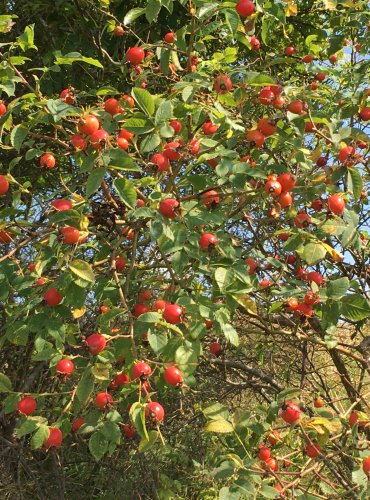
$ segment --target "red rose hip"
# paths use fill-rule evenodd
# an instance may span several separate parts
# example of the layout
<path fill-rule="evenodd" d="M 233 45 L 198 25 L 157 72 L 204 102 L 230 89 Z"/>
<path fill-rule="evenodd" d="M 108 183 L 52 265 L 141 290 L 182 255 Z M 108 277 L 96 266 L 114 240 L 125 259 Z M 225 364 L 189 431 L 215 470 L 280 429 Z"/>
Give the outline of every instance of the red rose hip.
<path fill-rule="evenodd" d="M 89 348 L 91 354 L 96 355 L 98 354 L 105 349 L 106 345 L 106 340 L 104 336 L 100 334 L 96 333 L 96 334 L 89 335 L 86 340 L 86 342 Z"/>
<path fill-rule="evenodd" d="M 24 396 L 17 404 L 17 410 L 22 414 L 28 416 L 32 414 L 35 410 L 37 406 L 37 402 L 33 397 L 29 396 Z"/>
<path fill-rule="evenodd" d="M 176 386 L 180 386 L 183 382 L 183 377 L 180 370 L 176 367 L 174 366 L 170 366 L 165 370 L 164 375 L 165 382 L 169 385 Z"/>
<path fill-rule="evenodd" d="M 164 419 L 165 414 L 163 408 L 159 403 L 155 402 L 149 402 L 146 407 L 145 410 L 145 415 L 147 419 L 154 421 L 158 423 L 162 422 Z"/>

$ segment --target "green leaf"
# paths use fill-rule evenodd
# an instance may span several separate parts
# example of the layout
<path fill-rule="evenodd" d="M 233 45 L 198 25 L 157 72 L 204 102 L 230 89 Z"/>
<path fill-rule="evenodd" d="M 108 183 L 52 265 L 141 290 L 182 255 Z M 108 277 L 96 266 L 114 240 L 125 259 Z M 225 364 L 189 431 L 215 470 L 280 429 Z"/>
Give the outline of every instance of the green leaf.
<path fill-rule="evenodd" d="M 177 274 L 181 274 L 187 265 L 189 261 L 189 257 L 185 251 L 182 250 L 177 252 L 172 256 L 172 265 L 174 270 Z"/>
<path fill-rule="evenodd" d="M 171 55 L 171 50 L 169 49 L 161 49 L 160 56 L 160 69 L 163 75 L 165 76 L 168 74 L 169 68 L 170 57 Z"/>
<path fill-rule="evenodd" d="M 127 179 L 123 178 L 119 178 L 114 181 L 113 185 L 118 193 L 120 198 L 123 202 L 127 206 L 132 209 L 136 208 L 135 207 L 137 197 L 135 188 L 132 183 Z"/>
<path fill-rule="evenodd" d="M 325 343 L 327 347 L 329 350 L 333 349 L 337 346 L 338 342 L 339 341 L 335 338 L 329 335 L 325 335 L 324 338 Z"/>
<path fill-rule="evenodd" d="M 347 277 L 343 277 L 338 279 L 329 281 L 328 285 L 327 286 L 327 296 L 333 299 L 339 299 L 345 294 L 349 287 L 350 283 L 348 278 Z"/>
<path fill-rule="evenodd" d="M 239 339 L 237 331 L 235 330 L 231 324 L 228 323 L 224 325 L 223 330 L 222 328 L 225 337 L 232 345 L 237 346 L 239 345 Z"/>
<path fill-rule="evenodd" d="M 81 219 L 81 214 L 75 210 L 71 209 L 72 210 L 65 210 L 57 212 L 56 212 L 50 216 L 50 221 L 53 223 L 64 223 L 72 225 L 78 225 Z"/>
<path fill-rule="evenodd" d="M 87 402 L 94 388 L 94 379 L 91 372 L 91 370 L 88 366 L 84 371 L 78 384 L 76 392 L 76 396 L 83 406 Z"/>
<path fill-rule="evenodd" d="M 102 86 L 104 87 L 100 87 L 99 90 L 96 91 L 96 95 L 99 96 L 103 96 L 113 94 L 118 94 L 119 92 L 115 87 L 109 86 Z"/>
<path fill-rule="evenodd" d="M 49 433 L 50 433 L 48 425 L 44 424 L 41 424 L 38 429 L 33 435 L 31 441 L 31 449 L 37 449 L 41 448 L 46 439 L 49 437 Z"/>
<path fill-rule="evenodd" d="M 10 140 L 13 147 L 19 152 L 28 132 L 27 128 L 21 125 L 18 125 L 13 128 L 11 133 L 10 136 Z"/>
<path fill-rule="evenodd" d="M 362 466 L 358 469 L 353 471 L 352 474 L 352 481 L 356 484 L 360 486 L 365 489 L 368 485 L 368 476 L 364 473 Z"/>
<path fill-rule="evenodd" d="M 241 500 L 240 492 L 238 491 L 231 491 L 231 488 L 224 486 L 219 490 L 217 500 Z M 235 466 L 230 466 L 230 467 L 226 469 L 226 477 L 231 477 L 235 469 Z M 222 463 L 220 467 L 224 466 L 223 465 Z M 232 462 L 226 462 L 230 464 Z M 220 476 L 223 477 L 225 476 Z"/>
<path fill-rule="evenodd" d="M 232 35 L 236 35 L 240 21 L 240 18 L 237 12 L 233 9 L 228 9 L 224 11 L 226 24 L 228 27 Z"/>
<path fill-rule="evenodd" d="M 18 394 L 8 394 L 8 396 L 4 399 L 2 403 L 3 409 L 5 414 L 8 414 L 13 412 L 16 411 L 16 406 L 19 400 L 19 398 Z"/>
<path fill-rule="evenodd" d="M 230 433 L 234 432 L 234 428 L 232 424 L 228 421 L 224 419 L 220 418 L 216 420 L 213 420 L 206 425 L 205 430 L 206 432 L 223 433 Z"/>
<path fill-rule="evenodd" d="M 140 152 L 144 154 L 153 150 L 158 147 L 161 142 L 161 140 L 158 134 L 157 133 L 153 133 L 146 136 L 145 137 L 141 142 L 140 147 Z"/>
<path fill-rule="evenodd" d="M 259 492 L 262 496 L 266 498 L 273 499 L 277 498 L 278 494 L 276 489 L 266 484 L 264 484 L 260 490 L 259 491 Z"/>
<path fill-rule="evenodd" d="M 84 280 L 89 282 L 94 283 L 95 279 L 94 272 L 92 268 L 88 263 L 84 261 L 79 259 L 76 259 L 72 262 L 71 262 L 69 267 L 72 272 L 80 278 Z"/>
<path fill-rule="evenodd" d="M 168 101 L 163 101 L 159 106 L 155 114 L 155 125 L 158 126 L 169 120 L 170 120 L 173 114 L 173 108 L 172 103 Z"/>
<path fill-rule="evenodd" d="M 195 370 L 198 362 L 198 358 L 201 353 L 201 348 L 199 342 L 193 342 L 187 341 L 177 349 L 175 355 L 175 363 L 183 373 L 192 374 Z"/>
<path fill-rule="evenodd" d="M 173 0 L 161 0 L 161 2 L 162 6 L 166 8 L 171 15 L 173 11 Z"/>
<path fill-rule="evenodd" d="M 124 20 L 123 22 L 125 26 L 127 26 L 137 19 L 142 15 L 145 14 L 146 9 L 144 8 L 133 8 L 125 15 Z"/>
<path fill-rule="evenodd" d="M 352 192 L 353 195 L 355 199 L 359 199 L 363 188 L 362 178 L 360 173 L 354 168 L 349 166 L 348 171 L 348 191 Z"/>
<path fill-rule="evenodd" d="M 115 168 L 119 170 L 131 171 L 140 172 L 141 170 L 130 156 L 125 152 L 120 149 L 108 149 L 103 156 L 103 160 L 105 164 L 111 168 Z"/>
<path fill-rule="evenodd" d="M 280 392 L 277 396 L 277 402 L 284 401 L 290 399 L 298 398 L 300 396 L 301 392 L 301 390 L 296 388 L 287 388 Z"/>
<path fill-rule="evenodd" d="M 148 0 L 148 2 L 147 6 L 145 10 L 145 15 L 149 23 L 151 23 L 156 20 L 157 20 L 158 15 L 161 8 L 161 1 L 159 0 Z"/>
<path fill-rule="evenodd" d="M 133 88 L 131 93 L 137 104 L 140 109 L 149 117 L 154 114 L 155 108 L 154 100 L 150 93 L 146 90 L 141 88 Z"/>
<path fill-rule="evenodd" d="M 2 373 L 0 373 L 0 393 L 4 393 L 7 392 L 12 391 L 12 385 L 11 381 L 8 376 Z"/>
<path fill-rule="evenodd" d="M 322 306 L 322 317 L 325 318 L 322 323 L 325 323 L 324 328 L 327 329 L 332 327 L 337 325 L 340 314 L 340 301 L 329 298 Z"/>
<path fill-rule="evenodd" d="M 195 92 L 195 87 L 188 85 L 190 86 L 186 86 L 182 91 L 182 98 L 185 103 L 190 103 L 192 100 L 194 96 Z"/>
<path fill-rule="evenodd" d="M 145 452 L 154 446 L 159 436 L 158 432 L 153 430 L 149 431 L 148 434 L 149 439 L 145 438 L 147 437 L 142 438 L 139 444 L 139 448 L 138 448 L 141 453 Z"/>
<path fill-rule="evenodd" d="M 320 225 L 320 230 L 321 230 L 327 234 L 335 236 L 341 235 L 345 229 L 345 226 L 343 220 L 338 218 L 338 219 L 333 218 L 328 220 L 321 226 Z"/>
<path fill-rule="evenodd" d="M 351 294 L 343 297 L 341 302 L 342 306 L 342 313 L 345 318 L 355 321 L 359 321 L 369 317 L 370 315 L 370 305 L 368 301 L 364 297 L 359 294 Z"/>
<path fill-rule="evenodd" d="M 90 452 L 97 462 L 104 456 L 108 449 L 109 442 L 108 441 L 102 432 L 98 431 L 100 432 L 96 432 L 90 437 L 88 445 Z"/>
<path fill-rule="evenodd" d="M 28 161 L 34 159 L 39 153 L 40 152 L 36 149 L 29 149 L 25 154 L 25 159 Z"/>
<path fill-rule="evenodd" d="M 141 322 L 148 323 L 155 323 L 162 320 L 162 316 L 159 313 L 155 312 L 148 312 L 143 314 L 137 319 Z"/>
<path fill-rule="evenodd" d="M 56 57 L 55 62 L 55 64 L 62 65 L 70 65 L 74 63 L 75 62 L 82 62 L 99 68 L 104 69 L 104 66 L 97 60 L 93 58 L 82 56 L 80 53 L 76 52 L 72 52 L 70 53 L 63 55 L 65 56 L 60 56 Z"/>
<path fill-rule="evenodd" d="M 223 267 L 218 267 L 215 272 L 215 279 L 217 284 L 220 289 L 221 292 L 231 284 L 233 278 L 233 274 L 231 270 Z"/>
<path fill-rule="evenodd" d="M 271 15 L 270 17 L 267 16 L 263 16 L 261 28 L 261 37 L 262 41 L 264 44 L 268 44 L 269 38 L 269 34 L 270 34 L 273 27 L 276 22 Z"/>
<path fill-rule="evenodd" d="M 154 126 L 152 122 L 149 120 L 144 118 L 135 117 L 128 119 L 124 124 L 124 128 L 135 134 L 140 135 L 150 132 L 150 131 L 154 130 Z"/>
<path fill-rule="evenodd" d="M 0 71 L 0 90 L 2 90 L 9 96 L 13 96 L 15 93 L 15 84 L 18 80 L 17 81 L 18 77 L 16 77 L 13 71 L 1 71 L 1 68 Z M 5 123 L 7 117 L 9 117 L 9 113 L 5 113 L 3 117 L 0 119 L 4 121 Z M 6 146 L 2 146 L 3 149 Z M 11 116 L 9 119 L 11 120 Z"/>
<path fill-rule="evenodd" d="M 273 3 L 269 9 L 268 10 L 269 13 L 277 20 L 284 24 L 286 19 L 285 18 L 285 12 L 286 8 L 284 4 Z"/>
<path fill-rule="evenodd" d="M 304 240 L 303 241 L 302 235 L 298 234 L 292 234 L 288 239 L 283 245 L 284 249 L 287 251 L 296 251 L 302 244 Z"/>
<path fill-rule="evenodd" d="M 157 354 L 162 351 L 166 346 L 168 342 L 168 338 L 166 333 L 164 332 L 153 332 L 150 330 L 148 337 L 149 344 L 155 354 Z"/>
<path fill-rule="evenodd" d="M 106 172 L 104 168 L 95 168 L 90 174 L 87 180 L 86 185 L 86 197 L 88 198 L 94 193 L 95 193 L 100 186 L 104 178 Z"/>
<path fill-rule="evenodd" d="M 261 86 L 270 85 L 275 83 L 274 79 L 268 75 L 260 74 L 254 74 L 256 75 L 252 76 L 248 82 L 249 85 Z"/>
<path fill-rule="evenodd" d="M 170 125 L 166 123 L 161 126 L 159 132 L 160 132 L 160 136 L 164 138 L 170 138 L 174 136 L 174 130 Z"/>
<path fill-rule="evenodd" d="M 202 410 L 202 412 L 207 419 L 216 420 L 220 419 L 227 420 L 229 417 L 229 412 L 227 407 L 222 405 L 221 403 L 213 403 Z"/>
<path fill-rule="evenodd" d="M 75 108 L 70 105 L 66 103 L 61 99 L 49 99 L 47 102 L 47 106 L 49 110 L 53 116 L 55 122 L 59 121 L 62 117 L 69 115 L 73 115 L 75 116 L 78 112 Z"/>
<path fill-rule="evenodd" d="M 26 345 L 28 341 L 29 328 L 28 325 L 21 321 L 15 321 L 14 323 L 10 324 L 7 329 L 7 337 L 9 341 L 16 345 Z"/>
<path fill-rule="evenodd" d="M 216 3 L 206 3 L 205 5 L 200 8 L 198 14 L 198 18 L 200 19 L 218 8 L 218 4 Z"/>
<path fill-rule="evenodd" d="M 119 426 L 115 423 L 111 421 L 106 421 L 101 429 L 101 431 L 107 440 L 108 440 L 117 444 L 119 444 L 121 439 L 121 432 Z"/>
<path fill-rule="evenodd" d="M 351 245 L 351 244 L 354 240 L 357 234 L 357 230 L 355 226 L 350 223 L 349 224 L 344 230 L 341 235 L 340 241 L 343 247 L 346 248 Z"/>
<path fill-rule="evenodd" d="M 304 246 L 304 250 L 302 256 L 302 257 L 306 262 L 309 265 L 313 265 L 321 261 L 325 258 L 327 252 L 324 246 L 317 242 L 311 242 Z"/>
<path fill-rule="evenodd" d="M 145 413 L 145 407 L 141 403 L 137 402 L 132 405 L 130 411 L 130 417 L 139 435 L 143 438 L 149 440 L 149 436 L 146 428 Z"/>
<path fill-rule="evenodd" d="M 151 220 L 149 226 L 151 238 L 152 240 L 156 240 L 159 239 L 162 235 L 164 231 L 164 226 L 161 221 L 157 220 Z"/>
<path fill-rule="evenodd" d="M 18 44 L 21 48 L 24 52 L 25 51 L 32 48 L 33 49 L 37 50 L 37 48 L 34 44 L 34 24 L 27 26 L 24 31 L 17 39 L 18 40 Z"/>
<path fill-rule="evenodd" d="M 83 158 L 81 163 L 80 166 L 80 171 L 83 172 L 83 173 L 92 171 L 95 165 L 96 161 L 96 157 L 91 156 L 87 156 Z"/>
<path fill-rule="evenodd" d="M 20 426 L 20 427 L 16 429 L 15 433 L 17 438 L 20 439 L 24 436 L 33 432 L 37 429 L 38 429 L 41 424 L 45 422 L 45 419 L 38 417 L 28 417 Z"/>

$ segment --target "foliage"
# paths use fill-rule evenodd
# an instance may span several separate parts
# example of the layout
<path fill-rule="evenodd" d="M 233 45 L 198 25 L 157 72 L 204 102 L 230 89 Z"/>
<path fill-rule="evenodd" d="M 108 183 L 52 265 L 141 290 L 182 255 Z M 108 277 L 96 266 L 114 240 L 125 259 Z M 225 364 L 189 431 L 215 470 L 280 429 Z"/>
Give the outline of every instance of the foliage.
<path fill-rule="evenodd" d="M 1 301 L 0 374 L 2 444 L 21 465 L 41 496 L 79 498 L 67 480 L 77 476 L 92 499 L 104 494 L 126 498 L 279 498 L 368 498 L 369 488 L 361 463 L 369 453 L 368 358 L 369 279 L 368 215 L 370 91 L 367 87 L 369 70 L 369 13 L 366 1 L 258 1 L 251 16 L 240 17 L 236 1 L 169 0 L 45 2 L 7 1 L 0 23 L 0 169 L 0 256 Z M 279 469 L 256 455 L 261 445 L 268 445 Z M 51 427 L 62 430 L 62 445 L 48 447 Z M 25 395 L 35 399 L 38 407 L 28 413 L 22 406 Z M 138 362 L 148 363 L 151 373 L 134 378 Z M 299 405 L 300 417 L 288 422 L 291 401 Z M 130 472 L 123 478 L 110 477 L 118 463 Z M 164 420 L 154 412 L 156 401 L 164 408 Z M 101 478 L 93 481 L 95 462 L 100 464 Z M 308 456 L 311 443 L 320 447 L 317 456 Z M 48 464 L 43 476 L 38 467 L 40 457 Z M 65 359 L 74 362 L 69 373 L 62 368 Z M 275 443 L 272 429 L 281 432 Z M 175 364 L 180 373 L 166 371 Z M 130 377 L 119 383 L 121 372 Z"/>

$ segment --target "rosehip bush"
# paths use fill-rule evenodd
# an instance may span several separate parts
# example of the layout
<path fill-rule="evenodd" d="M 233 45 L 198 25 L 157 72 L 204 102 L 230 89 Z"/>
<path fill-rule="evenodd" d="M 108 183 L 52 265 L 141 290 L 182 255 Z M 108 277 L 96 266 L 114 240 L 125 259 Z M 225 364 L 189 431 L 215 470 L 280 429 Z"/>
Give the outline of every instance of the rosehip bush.
<path fill-rule="evenodd" d="M 0 428 L 0 455 L 8 457 L 0 471 L 0 480 L 13 496 L 16 487 L 25 498 L 37 491 L 41 498 L 78 498 L 82 489 L 88 499 L 101 493 L 120 498 L 368 498 L 370 412 L 369 407 L 369 207 L 368 198 L 370 163 L 369 19 L 367 2 L 279 2 L 175 0 L 49 2 L 8 2 L 0 18 Z"/>

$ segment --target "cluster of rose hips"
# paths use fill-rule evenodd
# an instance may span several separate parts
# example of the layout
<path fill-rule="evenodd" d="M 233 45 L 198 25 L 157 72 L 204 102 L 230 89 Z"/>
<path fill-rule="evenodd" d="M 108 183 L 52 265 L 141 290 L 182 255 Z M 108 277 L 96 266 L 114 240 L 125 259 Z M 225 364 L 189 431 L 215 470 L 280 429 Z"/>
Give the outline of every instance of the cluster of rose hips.
<path fill-rule="evenodd" d="M 267 182 L 265 184 L 264 189 L 266 194 L 276 199 L 279 204 L 281 208 L 286 208 L 293 204 L 293 199 L 292 195 L 290 191 L 295 187 L 296 181 L 296 176 L 288 172 L 280 175 L 279 176 L 273 175 L 268 176 Z"/>
<path fill-rule="evenodd" d="M 152 369 L 146 362 L 136 362 L 133 367 L 132 372 L 132 380 L 140 382 L 141 389 L 148 394 L 150 389 L 148 379 L 152 374 Z M 148 422 L 158 424 L 164 420 L 165 413 L 163 407 L 157 402 L 149 400 L 145 406 L 145 416 Z M 182 386 L 184 381 L 181 371 L 175 365 L 168 365 L 163 374 L 164 380 L 167 385 L 178 388 Z M 104 336 L 99 334 L 92 334 L 87 338 L 86 342 L 92 355 L 97 355 L 105 349 L 106 345 L 106 340 Z M 30 396 L 24 396 L 17 402 L 17 410 L 26 417 L 31 415 L 36 411 L 37 405 L 37 400 Z M 110 409 L 114 403 L 113 397 L 107 390 L 97 394 L 94 401 L 95 407 L 103 411 Z M 55 427 L 49 427 L 49 434 L 44 443 L 44 448 L 57 447 L 61 445 L 63 436 L 59 428 Z M 74 368 L 73 362 L 70 359 L 64 358 L 57 363 L 56 368 L 57 374 L 66 378 L 72 375 Z M 130 378 L 128 374 L 123 372 L 116 375 L 108 388 L 114 390 L 131 383 Z M 128 438 L 135 437 L 136 431 L 132 424 L 126 424 L 123 428 L 124 435 Z M 76 432 L 81 428 L 85 421 L 84 417 L 78 417 L 72 424 L 72 431 Z"/>
<path fill-rule="evenodd" d="M 263 469 L 268 473 L 276 473 L 279 469 L 279 460 L 273 456 L 271 448 L 265 445 L 260 445 L 256 456 L 261 460 Z M 298 404 L 291 401 L 286 401 L 280 408 L 279 415 L 286 423 L 292 426 L 296 425 L 301 419 L 301 410 Z M 321 451 L 322 451 L 316 441 L 309 440 L 305 445 L 304 449 L 307 456 L 311 458 L 315 458 L 320 455 Z M 267 438 L 268 444 L 274 447 L 284 442 L 280 432 L 277 429 L 269 431 Z M 274 487 L 281 493 L 284 488 L 279 484 Z M 291 461 L 284 460 L 282 465 L 287 466 L 291 465 Z"/>

